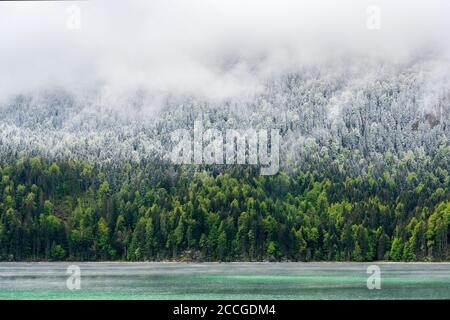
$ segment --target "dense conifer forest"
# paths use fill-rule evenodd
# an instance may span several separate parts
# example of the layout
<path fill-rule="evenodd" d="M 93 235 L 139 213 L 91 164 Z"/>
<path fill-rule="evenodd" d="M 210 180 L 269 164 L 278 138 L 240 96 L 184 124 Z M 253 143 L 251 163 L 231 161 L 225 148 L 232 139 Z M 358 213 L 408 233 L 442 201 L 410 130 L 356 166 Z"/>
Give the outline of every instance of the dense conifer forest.
<path fill-rule="evenodd" d="M 369 261 L 376 260 L 407 261 L 448 261 L 450 231 L 450 191 L 449 187 L 450 147 L 440 147 L 433 156 L 415 160 L 417 156 L 411 151 L 396 163 L 390 163 L 386 154 L 386 168 L 377 172 L 371 169 L 364 174 L 355 176 L 343 175 L 331 167 L 326 170 L 299 171 L 288 176 L 284 171 L 274 176 L 260 176 L 249 167 L 177 166 L 161 162 L 124 163 L 118 166 L 102 167 L 79 161 L 48 161 L 39 157 L 31 157 L 2 163 L 0 167 L 0 260 L 119 260 L 142 261 L 146 260 L 245 261 Z"/>
<path fill-rule="evenodd" d="M 107 95 L 101 90 L 83 96 L 57 89 L 16 95 L 0 104 L 0 260 L 97 260 L 296 261 L 366 261 L 379 260 L 402 261 L 448 261 L 450 212 L 450 121 L 450 80 L 447 63 L 426 57 L 403 64 L 384 63 L 382 68 L 373 62 L 357 61 L 310 67 L 270 78 L 259 93 L 250 96 L 218 100 L 203 99 L 197 96 L 169 95 L 157 99 L 149 92 L 136 90 L 128 94 Z M 201 121 L 205 130 L 212 129 L 224 133 L 229 129 L 277 130 L 280 136 L 279 155 L 279 170 L 274 176 L 260 176 L 259 165 L 175 165 L 170 156 L 175 146 L 170 134 L 181 128 L 192 136 L 194 121 Z"/>

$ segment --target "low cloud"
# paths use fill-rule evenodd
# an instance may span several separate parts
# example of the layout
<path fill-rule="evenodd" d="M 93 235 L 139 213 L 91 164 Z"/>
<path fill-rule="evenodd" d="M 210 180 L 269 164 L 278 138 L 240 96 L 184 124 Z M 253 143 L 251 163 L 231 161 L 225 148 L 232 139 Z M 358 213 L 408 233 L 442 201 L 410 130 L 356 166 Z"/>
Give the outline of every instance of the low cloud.
<path fill-rule="evenodd" d="M 276 75 L 299 70 L 306 66 L 322 65 L 339 61 L 366 60 L 402 64 L 426 55 L 439 59 L 448 59 L 449 55 L 450 3 L 445 0 L 424 1 L 414 0 L 389 1 L 333 0 L 308 1 L 270 0 L 164 0 L 120 2 L 95 0 L 79 2 L 29 2 L 0 3 L 0 101 L 15 94 L 28 93 L 46 89 L 59 88 L 81 95 L 98 89 L 121 96 L 141 89 L 154 95 L 189 95 L 212 100 L 252 95 L 262 89 L 266 80 Z M 66 25 L 69 15 L 67 8 L 77 5 L 81 10 L 81 30 L 70 30 Z M 380 28 L 374 30 L 367 28 L 368 6 L 380 7 Z"/>

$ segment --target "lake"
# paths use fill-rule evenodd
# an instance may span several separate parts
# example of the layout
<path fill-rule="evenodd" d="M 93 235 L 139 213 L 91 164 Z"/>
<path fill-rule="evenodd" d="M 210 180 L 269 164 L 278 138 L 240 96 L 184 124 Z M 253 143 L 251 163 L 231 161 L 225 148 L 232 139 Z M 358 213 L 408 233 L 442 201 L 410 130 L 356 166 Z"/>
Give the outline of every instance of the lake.
<path fill-rule="evenodd" d="M 381 289 L 369 290 L 367 286 L 368 277 L 367 268 L 375 263 L 96 263 L 76 263 L 57 262 L 53 263 L 0 263 L 0 299 L 450 299 L 450 263 L 376 263 L 380 271 Z M 70 265 L 78 265 L 81 277 L 69 279 L 69 286 L 73 289 L 79 278 L 80 290 L 69 290 L 67 282 L 71 275 L 66 273 Z"/>

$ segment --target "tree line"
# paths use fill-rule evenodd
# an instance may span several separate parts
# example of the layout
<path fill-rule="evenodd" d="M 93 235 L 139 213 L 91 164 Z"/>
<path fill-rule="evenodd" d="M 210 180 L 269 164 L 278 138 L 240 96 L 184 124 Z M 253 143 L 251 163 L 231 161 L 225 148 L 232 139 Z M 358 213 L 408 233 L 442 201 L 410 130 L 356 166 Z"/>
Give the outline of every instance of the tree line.
<path fill-rule="evenodd" d="M 39 157 L 26 157 L 13 161 L 4 161 L 0 166 L 0 260 L 8 261 L 27 260 L 118 260 L 140 261 L 151 260 L 242 261 L 366 261 L 381 260 L 404 261 L 444 261 L 449 259 L 450 221 L 450 179 L 448 174 L 450 147 L 442 147 L 432 158 L 415 162 L 410 154 L 396 162 L 377 168 L 369 167 L 366 172 L 353 176 L 332 168 L 293 172 L 281 172 L 274 176 L 259 176 L 257 169 L 241 167 L 222 168 L 212 167 L 175 166 L 155 161 L 99 166 L 88 162 L 69 160 L 52 162 Z"/>

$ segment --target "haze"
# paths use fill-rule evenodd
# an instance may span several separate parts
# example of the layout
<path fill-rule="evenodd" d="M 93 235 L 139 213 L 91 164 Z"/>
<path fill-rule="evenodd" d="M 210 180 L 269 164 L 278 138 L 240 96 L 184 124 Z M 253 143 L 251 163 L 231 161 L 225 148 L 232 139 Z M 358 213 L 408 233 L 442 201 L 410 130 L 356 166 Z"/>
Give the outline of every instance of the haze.
<path fill-rule="evenodd" d="M 261 90 L 266 80 L 274 76 L 288 72 L 295 72 L 305 66 L 321 66 L 329 64 L 360 62 L 363 66 L 366 60 L 376 64 L 402 64 L 424 57 L 446 62 L 449 57 L 450 4 L 447 0 L 424 1 L 355 1 L 221 0 L 154 0 L 122 2 L 114 1 L 0 3 L 0 100 L 19 94 L 59 88 L 81 95 L 92 90 L 102 90 L 116 96 L 143 90 L 156 94 L 191 95 L 207 99 L 218 99 L 250 95 Z M 78 5 L 81 11 L 81 30 L 70 30 L 66 25 L 69 15 L 67 8 Z M 367 28 L 368 6 L 378 6 L 381 10 L 379 30 Z"/>

